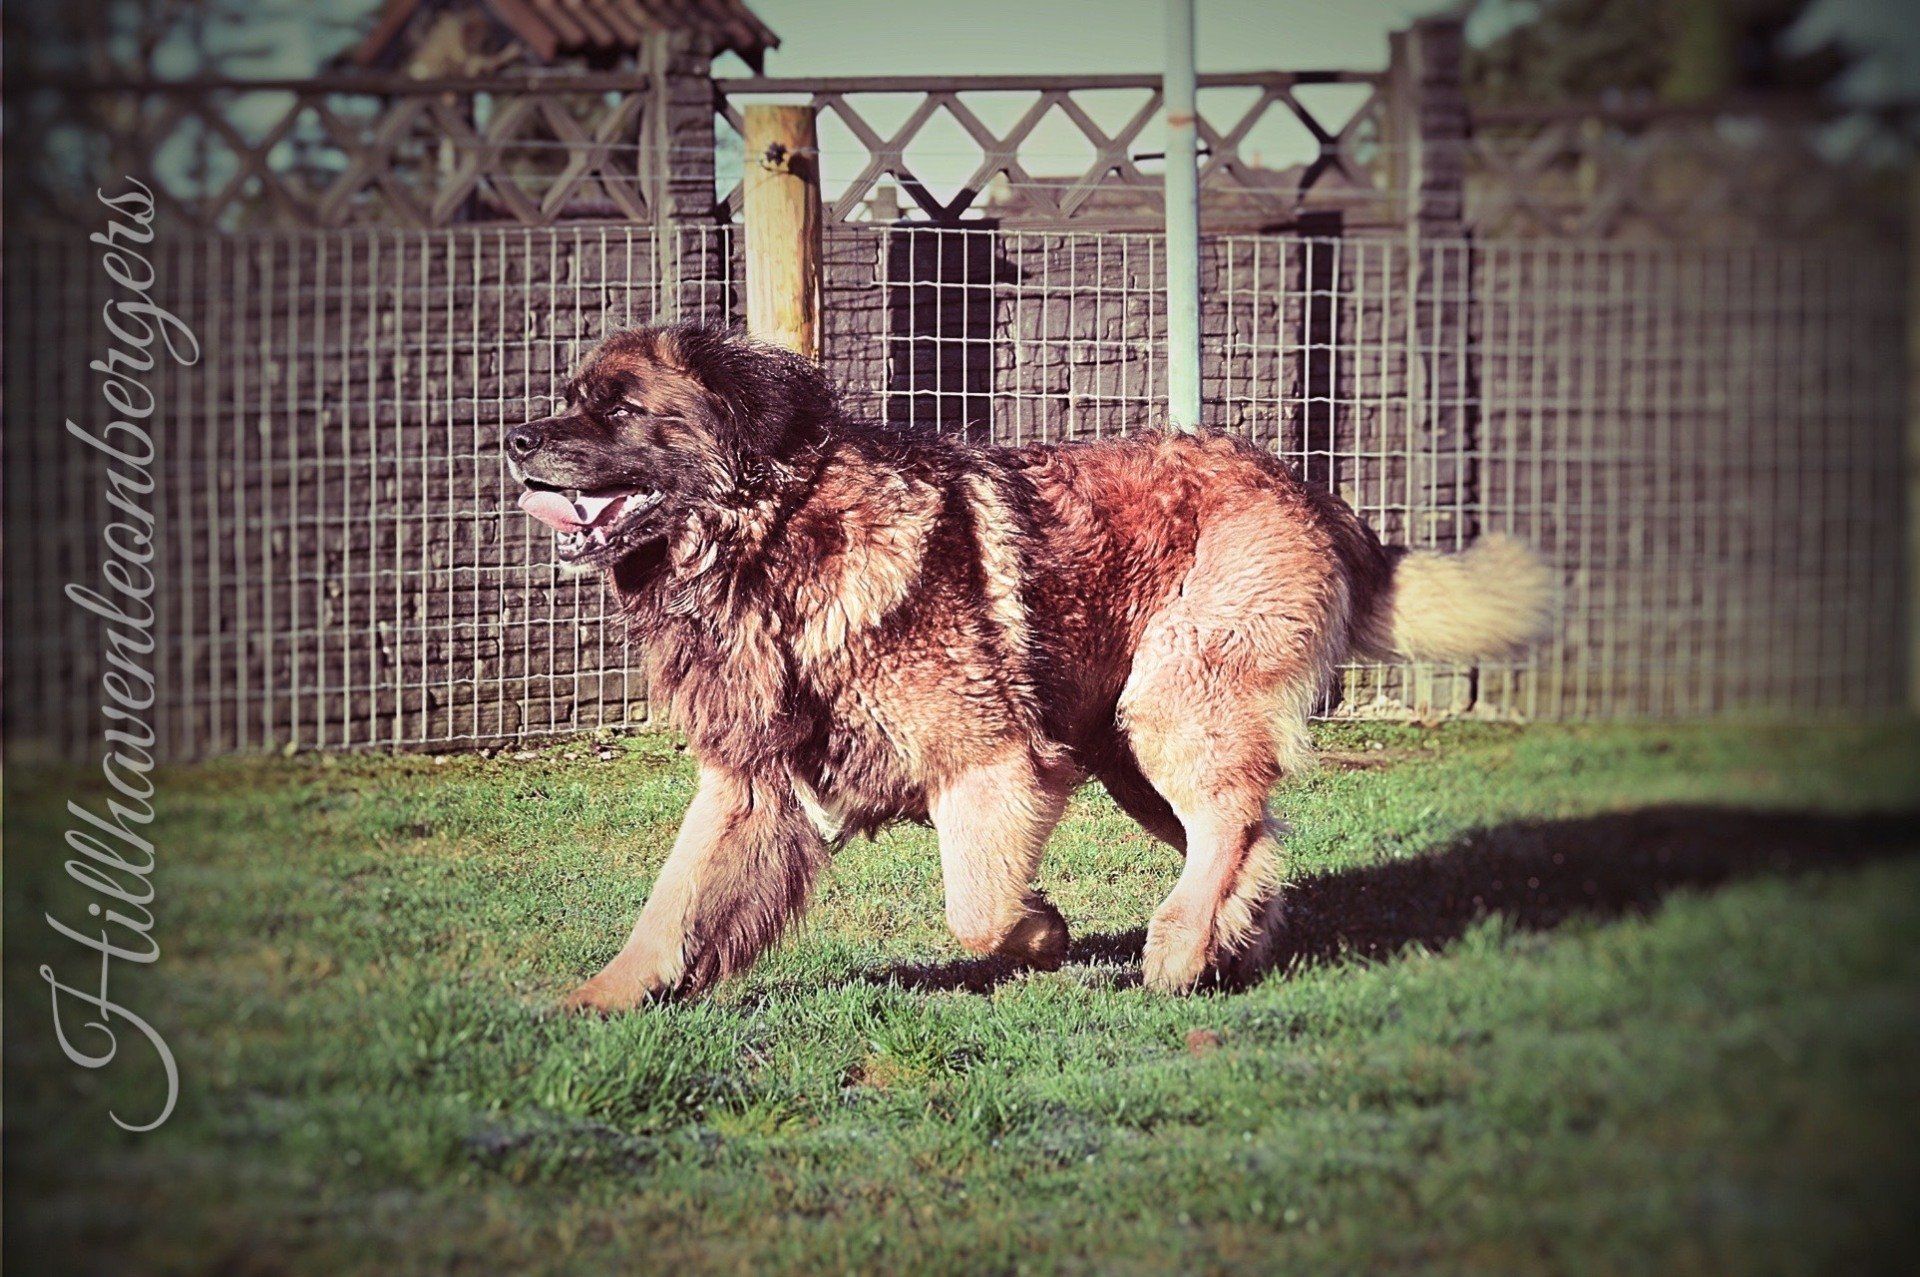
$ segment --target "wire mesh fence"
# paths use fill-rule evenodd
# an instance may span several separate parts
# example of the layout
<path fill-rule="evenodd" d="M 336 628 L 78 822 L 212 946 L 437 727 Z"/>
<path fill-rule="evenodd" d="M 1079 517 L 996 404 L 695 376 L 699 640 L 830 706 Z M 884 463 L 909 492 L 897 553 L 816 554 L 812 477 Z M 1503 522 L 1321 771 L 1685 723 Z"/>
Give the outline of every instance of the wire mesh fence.
<path fill-rule="evenodd" d="M 1901 590 L 1904 271 L 1896 253 L 1872 246 L 1630 244 L 1234 234 L 1204 245 L 1203 388 L 1209 424 L 1248 436 L 1347 498 L 1389 543 L 1456 548 L 1493 529 L 1538 545 L 1560 572 L 1564 606 L 1555 639 L 1523 662 L 1474 668 L 1351 667 L 1327 701 L 1328 714 L 1402 716 L 1465 712 L 1557 719 L 1708 714 L 1739 710 L 1868 712 L 1893 705 L 1902 684 Z M 646 691 L 596 581 L 561 576 L 544 533 L 516 513 L 497 442 L 502 427 L 545 412 L 567 369 L 597 336 L 655 318 L 737 319 L 739 262 L 733 229 L 568 228 L 276 233 L 173 239 L 155 260 L 171 306 L 196 320 L 206 357 L 158 388 L 172 418 L 161 445 L 162 723 L 169 754 L 495 742 L 646 722 Z M 991 445 L 1070 441 L 1158 426 L 1165 396 L 1163 258 L 1152 233 L 845 226 L 828 230 L 824 355 L 854 411 Z M 101 343 L 96 263 L 72 244 L 46 245 L 6 280 L 16 336 L 8 348 L 8 502 L 47 537 L 30 555 L 13 673 L 39 689 L 84 689 L 98 678 L 97 630 L 59 591 L 86 574 L 103 499 L 93 461 L 59 427 L 96 398 L 86 365 Z M 87 696 L 78 690 L 10 704 L 17 729 L 70 744 L 88 737 Z M 26 723 L 33 704 L 68 708 Z"/>
<path fill-rule="evenodd" d="M 722 228 L 665 235 L 642 227 L 323 233 L 180 238 L 152 254 L 168 305 L 197 328 L 204 359 L 156 388 L 168 416 L 156 467 L 160 527 L 158 716 L 168 754 L 492 741 L 644 722 L 646 690 L 626 660 L 597 582 L 563 576 L 544 537 L 516 512 L 498 441 L 502 428 L 548 412 L 571 364 L 599 336 L 673 312 L 692 319 L 724 299 L 730 232 Z M 91 546 L 106 513 L 95 457 L 60 430 L 62 416 L 100 403 L 87 364 L 107 345 L 98 318 L 105 283 L 90 252 L 50 245 L 7 282 L 26 325 L 8 344 L 9 421 L 32 423 L 9 436 L 8 503 L 49 545 L 17 548 L 34 586 L 17 591 L 15 605 L 36 608 L 10 658 L 23 687 L 74 691 L 15 698 L 16 706 L 49 706 L 57 720 L 23 726 L 65 742 L 88 739 L 87 688 L 98 678 L 96 621 L 61 596 L 64 582 L 89 580 Z"/>

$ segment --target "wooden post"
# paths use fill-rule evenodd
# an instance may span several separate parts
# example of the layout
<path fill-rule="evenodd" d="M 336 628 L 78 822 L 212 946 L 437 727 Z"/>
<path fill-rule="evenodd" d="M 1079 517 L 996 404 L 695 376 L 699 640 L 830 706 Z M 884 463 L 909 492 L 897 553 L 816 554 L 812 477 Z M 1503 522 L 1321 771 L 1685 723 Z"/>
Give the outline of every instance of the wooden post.
<path fill-rule="evenodd" d="M 817 361 L 820 356 L 820 303 L 822 247 L 822 212 L 814 110 L 811 106 L 749 105 L 745 111 L 743 176 L 746 241 L 747 323 L 752 337 L 793 350 Z"/>

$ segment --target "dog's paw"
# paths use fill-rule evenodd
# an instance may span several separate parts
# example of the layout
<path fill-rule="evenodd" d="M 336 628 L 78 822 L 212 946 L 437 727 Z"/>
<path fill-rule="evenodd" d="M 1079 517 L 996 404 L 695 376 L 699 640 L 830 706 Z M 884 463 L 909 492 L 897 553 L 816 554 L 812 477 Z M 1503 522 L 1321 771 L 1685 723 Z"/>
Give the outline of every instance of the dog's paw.
<path fill-rule="evenodd" d="M 560 1004 L 560 1010 L 566 1014 L 607 1015 L 634 1010 L 651 1001 L 671 996 L 689 995 L 700 991 L 688 981 L 685 965 L 677 950 L 665 956 L 651 946 L 630 944 L 597 973 L 570 993 Z"/>
<path fill-rule="evenodd" d="M 1043 971 L 1056 971 L 1064 964 L 1069 945 L 1069 932 L 1063 916 L 1051 903 L 1043 899 L 1030 903 L 1029 913 L 1007 938 L 999 952 L 1029 967 Z"/>
<path fill-rule="evenodd" d="M 1158 992 L 1183 993 L 1194 989 L 1208 970 L 1210 955 L 1206 934 L 1179 919 L 1157 915 L 1150 923 L 1143 958 L 1143 981 L 1148 989 Z"/>
<path fill-rule="evenodd" d="M 597 977 L 579 986 L 560 1001 L 558 1009 L 563 1015 L 604 1017 L 636 1009 L 651 999 L 651 993 L 643 986 L 625 981 L 608 981 L 601 977 Z"/>
<path fill-rule="evenodd" d="M 1213 964 L 1212 975 L 1214 981 L 1222 988 L 1236 990 L 1248 989 L 1266 976 L 1276 966 L 1276 938 L 1269 932 L 1263 932 L 1252 937 L 1239 949 L 1220 955 Z"/>

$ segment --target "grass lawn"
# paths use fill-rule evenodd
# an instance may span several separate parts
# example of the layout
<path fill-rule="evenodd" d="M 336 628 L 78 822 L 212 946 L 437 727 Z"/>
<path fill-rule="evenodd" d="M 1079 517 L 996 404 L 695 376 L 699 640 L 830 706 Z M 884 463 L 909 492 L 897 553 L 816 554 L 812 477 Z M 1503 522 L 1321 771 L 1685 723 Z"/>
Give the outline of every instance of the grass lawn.
<path fill-rule="evenodd" d="M 1282 791 L 1294 885 L 1290 962 L 1250 990 L 1174 999 L 1137 987 L 1141 926 L 1179 866 L 1093 790 L 1078 797 L 1045 865 L 1043 883 L 1075 928 L 1074 960 L 1055 975 L 1015 975 L 964 957 L 943 930 L 933 835 L 913 827 L 843 851 L 806 923 L 752 974 L 709 999 L 600 1022 L 550 1019 L 545 1009 L 619 946 L 692 790 L 692 765 L 661 738 L 543 750 L 534 759 L 300 758 L 201 765 L 165 776 L 155 971 L 120 976 L 116 994 L 160 1025 L 181 1060 L 181 1110 L 154 1136 L 119 1136 L 105 1110 L 150 1111 L 154 1070 L 132 1045 L 126 1066 L 85 1074 L 52 1046 L 37 963 L 68 948 L 39 919 L 54 893 L 64 779 L 13 770 L 8 802 L 8 1258 L 58 1243 L 102 1271 L 314 1272 L 736 1270 L 1859 1271 L 1901 1268 L 1919 1238 L 1920 838 L 1901 815 L 1920 807 L 1920 729 L 1746 726 L 1323 728 L 1330 765 Z"/>

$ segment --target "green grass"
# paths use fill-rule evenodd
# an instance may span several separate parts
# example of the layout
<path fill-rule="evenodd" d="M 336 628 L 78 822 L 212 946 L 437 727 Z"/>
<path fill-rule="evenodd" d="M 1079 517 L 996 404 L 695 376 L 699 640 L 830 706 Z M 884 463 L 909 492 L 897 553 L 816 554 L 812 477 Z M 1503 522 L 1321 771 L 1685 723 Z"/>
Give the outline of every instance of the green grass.
<path fill-rule="evenodd" d="M 186 1081 L 179 1114 L 155 1136 L 117 1136 L 104 1111 L 151 1103 L 145 1062 L 89 1074 L 52 1049 L 36 964 L 61 948 L 38 917 L 58 887 L 58 776 L 9 775 L 9 1248 L 61 1247 L 106 1271 L 326 1272 L 864 1269 L 934 1271 L 1856 1271 L 1889 1266 L 1917 1241 L 1915 1111 L 1920 1096 L 1920 859 L 1900 814 L 1920 804 L 1920 731 L 1905 727 L 1506 728 L 1462 725 L 1431 731 L 1375 726 L 1323 730 L 1335 763 L 1283 791 L 1294 889 L 1292 962 L 1248 991 L 1173 999 L 1137 987 L 1139 930 L 1178 865 L 1091 790 L 1076 800 L 1042 875 L 1076 932 L 1074 959 L 1058 974 L 1024 976 L 965 959 L 943 930 L 933 836 L 908 828 L 844 851 L 803 927 L 752 974 L 708 999 L 601 1022 L 553 1019 L 546 1008 L 618 947 L 692 790 L 692 765 L 660 738 L 620 743 L 609 762 L 576 745 L 527 759 L 305 758 L 198 766 L 166 776 L 156 970 L 122 978 L 117 991 L 168 1033 Z"/>

